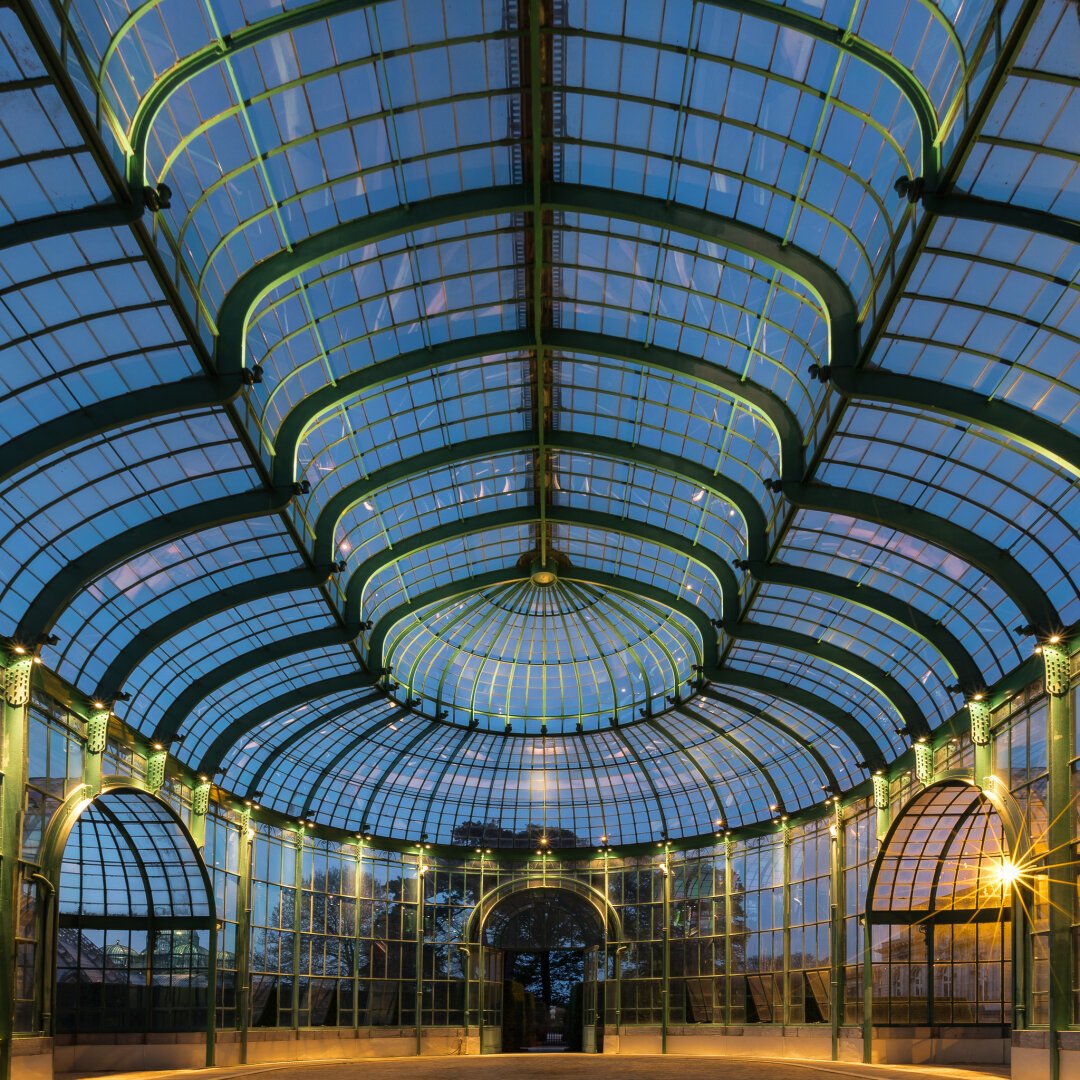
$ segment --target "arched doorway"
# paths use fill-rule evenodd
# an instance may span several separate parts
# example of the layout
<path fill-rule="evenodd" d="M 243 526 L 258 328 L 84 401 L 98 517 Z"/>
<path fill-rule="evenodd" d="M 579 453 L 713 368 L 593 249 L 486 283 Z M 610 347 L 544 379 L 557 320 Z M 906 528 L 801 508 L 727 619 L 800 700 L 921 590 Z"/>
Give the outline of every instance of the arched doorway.
<path fill-rule="evenodd" d="M 964 1048 L 956 1052 L 984 1061 L 1006 1053 L 1013 1002 L 1013 895 L 1018 883 L 1011 858 L 1006 825 L 989 798 L 977 787 L 958 781 L 934 785 L 913 798 L 889 831 L 869 881 L 867 908 L 867 960 L 871 971 L 869 1015 L 874 1028 L 902 1027 L 968 1029 L 956 1034 Z M 939 1060 L 946 1060 L 952 1052 L 943 1038 Z"/>
<path fill-rule="evenodd" d="M 184 826 L 168 806 L 142 791 L 124 788 L 107 791 L 85 806 L 70 825 L 60 861 L 52 924 L 55 947 L 52 985 L 54 1033 L 74 1037 L 112 1033 L 173 1033 L 206 1031 L 212 1018 L 216 944 L 215 908 L 211 884 L 201 858 Z"/>
<path fill-rule="evenodd" d="M 603 986 L 609 918 L 604 898 L 579 882 L 518 881 L 507 884 L 482 899 L 471 918 L 467 936 L 474 943 L 480 963 L 482 994 L 498 993 L 497 1027 L 481 1033 L 483 1052 L 598 1052 L 602 1041 Z"/>

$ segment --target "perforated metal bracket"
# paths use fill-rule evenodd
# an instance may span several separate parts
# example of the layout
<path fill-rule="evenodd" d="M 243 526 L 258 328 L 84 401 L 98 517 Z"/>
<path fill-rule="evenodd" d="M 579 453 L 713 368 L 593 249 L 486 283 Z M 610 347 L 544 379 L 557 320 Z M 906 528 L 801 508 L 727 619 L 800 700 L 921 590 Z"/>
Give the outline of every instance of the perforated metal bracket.
<path fill-rule="evenodd" d="M 147 763 L 146 786 L 153 793 L 159 792 L 164 783 L 168 752 L 163 750 L 152 750 L 148 756 Z"/>
<path fill-rule="evenodd" d="M 301 850 L 303 849 L 305 838 L 305 830 L 303 826 L 298 826 L 292 833 L 292 840 L 294 849 Z"/>
<path fill-rule="evenodd" d="M 206 780 L 198 783 L 193 789 L 192 806 L 193 813 L 197 816 L 204 817 L 208 813 L 211 785 L 210 781 Z"/>
<path fill-rule="evenodd" d="M 843 813 L 842 806 L 838 798 L 833 804 L 833 812 L 829 827 L 830 836 L 835 840 L 839 840 L 843 835 Z"/>
<path fill-rule="evenodd" d="M 1045 668 L 1045 686 L 1047 693 L 1053 696 L 1063 696 L 1068 692 L 1070 679 L 1070 668 L 1068 652 L 1060 646 L 1047 644 L 1042 646 L 1042 652 Z"/>
<path fill-rule="evenodd" d="M 914 746 L 915 772 L 916 779 L 923 785 L 928 785 L 932 780 L 934 772 L 933 757 L 933 750 L 929 743 L 918 743 Z"/>
<path fill-rule="evenodd" d="M 989 704 L 984 701 L 969 700 L 966 704 L 969 713 L 971 742 L 978 746 L 984 746 L 989 744 L 991 740 L 991 712 Z"/>
<path fill-rule="evenodd" d="M 240 813 L 240 825 L 243 838 L 247 838 L 248 834 L 252 827 L 252 809 L 246 806 Z"/>
<path fill-rule="evenodd" d="M 9 661 L 3 670 L 3 687 L 4 697 L 8 705 L 15 707 L 22 706 L 28 703 L 30 695 L 32 661 L 31 657 L 19 657 Z"/>
<path fill-rule="evenodd" d="M 95 755 L 100 755 L 104 753 L 107 745 L 108 725 L 110 714 L 109 710 L 101 710 L 91 713 L 86 722 L 87 739 L 86 748 L 88 754 Z"/>
<path fill-rule="evenodd" d="M 887 810 L 889 807 L 889 782 L 887 777 L 883 775 L 874 775 L 872 779 L 873 781 L 873 789 L 874 805 L 877 810 Z"/>

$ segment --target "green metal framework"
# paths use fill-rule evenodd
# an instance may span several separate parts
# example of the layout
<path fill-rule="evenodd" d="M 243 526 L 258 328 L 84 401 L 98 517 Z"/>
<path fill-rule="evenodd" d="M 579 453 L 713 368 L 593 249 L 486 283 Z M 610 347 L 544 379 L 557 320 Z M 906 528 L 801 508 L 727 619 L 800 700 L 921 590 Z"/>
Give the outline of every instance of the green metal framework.
<path fill-rule="evenodd" d="M 277 640 L 254 654 L 239 653 L 185 687 L 155 720 L 154 737 L 169 742 L 206 695 L 270 662 L 323 644 L 351 644 L 366 634 L 367 679 L 379 679 L 397 623 L 423 609 L 508 579 L 509 566 L 406 592 L 407 600 L 365 625 L 365 590 L 375 577 L 417 554 L 511 526 L 527 526 L 545 563 L 553 528 L 568 526 L 643 541 L 707 568 L 724 600 L 714 616 L 633 575 L 571 570 L 565 577 L 643 596 L 689 618 L 702 638 L 702 676 L 718 685 L 773 685 L 724 667 L 730 641 L 771 643 L 815 657 L 880 693 L 895 709 L 912 737 L 928 734 L 931 722 L 896 677 L 807 634 L 754 621 L 758 586 L 782 585 L 854 606 L 930 645 L 966 695 L 984 689 L 987 680 L 967 643 L 928 613 L 898 597 L 833 573 L 785 563 L 783 543 L 798 508 L 881 524 L 938 546 L 995 581 L 1039 637 L 1066 629 L 1058 605 L 1021 556 L 936 512 L 816 480 L 823 451 L 850 407 L 876 401 L 952 418 L 1020 446 L 1073 479 L 1080 474 L 1080 438 L 1048 415 L 967 387 L 887 370 L 878 364 L 877 345 L 938 217 L 998 224 L 1075 242 L 1077 225 L 1049 211 L 986 199 L 958 184 L 964 164 L 1036 8 L 1027 4 L 1014 27 L 966 40 L 933 3 L 923 7 L 964 74 L 951 99 L 938 99 L 907 63 L 854 30 L 766 0 L 709 0 L 707 6 L 772 25 L 836 51 L 836 70 L 827 92 L 803 86 L 823 111 L 814 139 L 775 138 L 860 185 L 888 236 L 888 258 L 875 259 L 856 228 L 826 208 L 816 209 L 874 268 L 873 297 L 857 297 L 841 269 L 793 240 L 794 213 L 811 198 L 776 184 L 761 186 L 795 207 L 785 233 L 669 198 L 559 179 L 556 150 L 603 145 L 601 140 L 559 131 L 558 101 L 569 85 L 559 69 L 559 40 L 630 42 L 632 37 L 558 25 L 550 3 L 533 0 L 506 26 L 481 38 L 520 51 L 520 85 L 455 93 L 378 113 L 386 122 L 436 103 L 451 106 L 503 96 L 518 101 L 518 126 L 506 141 L 521 157 L 514 181 L 417 199 L 303 236 L 291 237 L 282 212 L 334 187 L 329 180 L 278 198 L 266 163 L 316 139 L 320 129 L 289 137 L 263 154 L 249 112 L 283 92 L 311 88 L 320 75 L 376 65 L 375 55 L 308 72 L 246 100 L 240 93 L 233 60 L 292 31 L 380 5 L 380 0 L 320 0 L 231 31 L 167 65 L 122 106 L 112 90 L 113 66 L 155 1 L 127 15 L 99 54 L 73 30 L 66 9 L 56 8 L 64 43 L 97 99 L 97 116 L 85 115 L 52 52 L 47 60 L 118 201 L 14 221 L 0 232 L 0 248 L 132 224 L 145 242 L 144 212 L 153 212 L 149 258 L 204 369 L 211 342 L 215 370 L 97 401 L 8 440 L 2 474 L 11 478 L 65 450 L 81 450 L 96 437 L 138 421 L 224 405 L 267 482 L 264 490 L 172 510 L 86 550 L 30 598 L 12 638 L 32 646 L 44 640 L 87 587 L 151 549 L 223 523 L 278 514 L 297 537 L 304 568 L 246 581 L 190 603 L 123 644 L 98 678 L 98 695 L 112 698 L 140 665 L 195 627 L 236 607 L 304 590 L 320 590 L 331 604 L 334 627 Z M 521 236 L 519 328 L 426 342 L 316 385 L 289 409 L 272 437 L 259 414 L 259 374 L 245 360 L 251 323 L 293 296 L 302 301 L 313 337 L 321 339 L 309 272 L 384 242 L 410 244 L 418 232 L 497 216 L 510 219 Z M 559 275 L 576 268 L 561 258 L 553 240 L 564 215 L 583 215 L 709 244 L 716 265 L 731 270 L 733 254 L 754 260 L 756 278 L 820 311 L 828 346 L 808 373 L 785 367 L 810 404 L 812 421 L 801 425 L 786 395 L 750 374 L 668 345 L 558 323 Z M 454 441 L 360 474 L 364 478 L 309 503 L 298 459 L 310 434 L 374 390 L 391 394 L 409 377 L 443 374 L 466 361 L 512 353 L 528 363 L 528 429 Z M 563 429 L 553 369 L 564 354 L 583 355 L 694 380 L 763 422 L 779 445 L 777 477 L 760 477 L 787 504 L 771 505 L 721 470 L 642 441 Z M 478 513 L 397 542 L 345 570 L 336 586 L 336 533 L 346 512 L 396 485 L 512 452 L 533 454 L 533 505 Z M 550 496 L 560 450 L 598 464 L 606 458 L 685 481 L 737 510 L 745 531 L 745 551 L 724 551 L 624 514 L 557 505 Z M 830 108 L 877 132 L 901 161 L 909 206 L 890 217 L 885 196 L 818 142 Z M 174 232 L 165 185 L 180 174 L 181 157 L 227 118 L 243 121 L 255 154 L 202 191 Z M 841 64 L 860 65 L 891 83 L 918 129 L 916 161 L 884 123 L 834 92 Z M 196 214 L 248 174 L 261 178 L 268 206 L 222 230 L 200 266 L 189 265 Z M 215 317 L 208 296 L 209 268 L 257 217 L 277 221 L 283 241 L 226 288 Z M 161 134 L 173 103 L 214 69 L 226 74 L 239 98 L 169 142 Z M 204 759 L 216 769 L 234 738 L 273 715 L 264 701 L 216 736 Z M 734 58 L 730 68 L 798 91 L 798 81 Z M 827 717 L 837 706 L 796 686 L 781 694 Z M 587 87 L 589 100 L 649 105 L 642 94 Z M 732 299 L 731 310 L 760 317 L 750 354 L 776 319 Z M 994 67 L 985 89 L 972 102 L 966 83 L 980 65 Z M 684 50 L 663 42 L 656 47 L 692 60 L 717 59 L 688 41 Z M 21 19 L 48 53 L 38 15 L 25 11 Z M 678 124 L 709 112 L 680 98 Z M 396 58 L 424 56 L 437 42 L 392 51 Z M 114 174 L 111 140 L 119 147 L 125 175 Z M 759 124 L 731 116 L 725 121 L 752 134 Z M 880 747 L 863 739 L 866 762 L 880 760 Z M 352 117 L 331 127 L 339 134 L 359 129 Z M 816 390 L 813 377 L 837 391 Z M 715 340 L 739 341 L 718 329 Z"/>

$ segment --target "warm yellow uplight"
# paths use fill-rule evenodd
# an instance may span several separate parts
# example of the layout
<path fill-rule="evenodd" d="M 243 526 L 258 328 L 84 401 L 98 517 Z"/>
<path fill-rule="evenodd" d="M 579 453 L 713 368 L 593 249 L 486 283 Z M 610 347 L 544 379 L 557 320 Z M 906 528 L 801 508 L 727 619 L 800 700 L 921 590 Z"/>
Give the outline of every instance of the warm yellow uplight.
<path fill-rule="evenodd" d="M 1021 867 L 1007 858 L 1003 858 L 999 863 L 994 864 L 991 871 L 997 884 L 1004 888 L 1010 887 L 1019 880 L 1023 872 Z"/>

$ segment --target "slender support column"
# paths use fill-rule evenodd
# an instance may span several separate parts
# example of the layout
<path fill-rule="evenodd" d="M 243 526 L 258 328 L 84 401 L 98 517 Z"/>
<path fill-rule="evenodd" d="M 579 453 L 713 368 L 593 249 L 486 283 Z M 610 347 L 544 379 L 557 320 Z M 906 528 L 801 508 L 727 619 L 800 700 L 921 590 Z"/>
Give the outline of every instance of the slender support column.
<path fill-rule="evenodd" d="M 86 722 L 87 740 L 84 762 L 83 779 L 88 797 L 93 798 L 100 794 L 102 788 L 103 756 L 107 746 L 108 726 L 111 711 L 105 708 L 92 710 Z"/>
<path fill-rule="evenodd" d="M 207 1011 L 205 1064 L 208 1069 L 215 1065 L 216 1045 L 216 1017 L 217 995 L 218 951 L 219 938 L 216 919 L 210 922 L 208 938 L 207 983 Z"/>
<path fill-rule="evenodd" d="M 239 860 L 239 877 L 237 895 L 238 925 L 237 929 L 235 989 L 236 1027 L 239 1033 L 239 1064 L 248 1064 L 248 1039 L 251 1005 L 251 983 L 250 954 L 252 907 L 252 872 L 255 838 L 251 810 L 246 808 L 241 814 L 241 830 Z"/>
<path fill-rule="evenodd" d="M 16 911 L 19 881 L 18 877 L 26 772 L 26 730 L 32 661 L 30 657 L 17 656 L 8 659 L 3 671 L 2 732 L 2 751 L 0 755 L 3 777 L 0 799 L 2 806 L 0 841 L 0 1080 L 8 1080 L 11 1074 L 12 1040 L 15 1026 L 16 990 Z"/>
<path fill-rule="evenodd" d="M 486 983 L 486 960 L 484 946 L 484 926 L 481 911 L 481 916 L 478 933 L 478 944 L 477 948 L 478 962 L 478 994 L 477 992 L 479 1053 L 484 1054 L 485 1018 Z M 484 858 L 481 854 L 480 861 L 479 886 L 477 903 L 481 905 L 485 892 Z"/>
<path fill-rule="evenodd" d="M 424 887 L 427 868 L 424 863 L 422 853 L 417 853 L 416 894 L 415 961 L 416 979 L 414 1006 L 415 1010 L 415 1054 L 419 1057 L 422 1052 L 423 964 L 424 956 L 424 912 L 425 906 Z"/>
<path fill-rule="evenodd" d="M 783 824 L 780 831 L 781 838 L 782 900 L 782 971 L 781 985 L 783 996 L 780 1013 L 781 1024 L 785 1027 L 790 1024 L 790 1009 L 792 996 L 791 979 L 791 950 L 790 946 L 791 926 L 791 834 L 787 825 Z"/>
<path fill-rule="evenodd" d="M 732 945 L 733 927 L 733 861 L 732 857 L 733 843 L 729 838 L 724 841 L 724 873 L 725 877 L 724 910 L 725 935 L 724 944 L 724 969 L 725 973 L 724 998 L 724 1026 L 732 1026 L 733 995 L 732 991 L 734 976 L 732 971 L 733 951 Z"/>
<path fill-rule="evenodd" d="M 834 802 L 833 817 L 829 827 L 830 839 L 830 1004 L 831 1060 L 839 1061 L 839 1047 L 840 1029 L 843 1024 L 845 975 L 844 921 L 844 844 L 841 802 L 837 798 Z"/>
<path fill-rule="evenodd" d="M 667 1054 L 668 1035 L 670 1016 L 670 948 L 671 904 L 670 863 L 669 852 L 665 848 L 664 861 L 661 868 L 662 880 L 662 968 L 661 991 L 661 1054 Z"/>
<path fill-rule="evenodd" d="M 300 985 L 301 979 L 300 966 L 302 942 L 303 868 L 303 861 L 306 832 L 301 824 L 294 832 L 294 894 L 292 948 L 292 965 L 293 976 L 291 988 L 292 1029 L 297 1038 L 300 1026 Z"/>
<path fill-rule="evenodd" d="M 872 1062 L 872 962 L 873 958 L 872 927 L 868 914 L 865 910 L 860 920 L 863 932 L 863 1008 L 862 1025 L 863 1047 L 863 1062 L 868 1064 Z"/>
<path fill-rule="evenodd" d="M 360 1026 L 360 962 L 362 942 L 361 928 L 362 924 L 361 915 L 363 899 L 363 866 L 364 840 L 357 841 L 356 852 L 355 883 L 355 900 L 354 937 L 352 971 L 352 1010 L 354 1034 L 358 1037 Z"/>
<path fill-rule="evenodd" d="M 1072 854 L 1074 812 L 1072 806 L 1071 760 L 1074 744 L 1073 696 L 1070 690 L 1070 658 L 1067 650 L 1057 645 L 1044 644 L 1042 651 L 1045 664 L 1045 684 L 1048 697 L 1047 719 L 1048 777 L 1047 810 L 1048 814 L 1047 847 L 1049 940 L 1049 1032 L 1050 1080 L 1059 1080 L 1061 1069 L 1060 1033 L 1070 1027 L 1072 1019 L 1073 936 L 1076 888 L 1076 866 Z"/>

